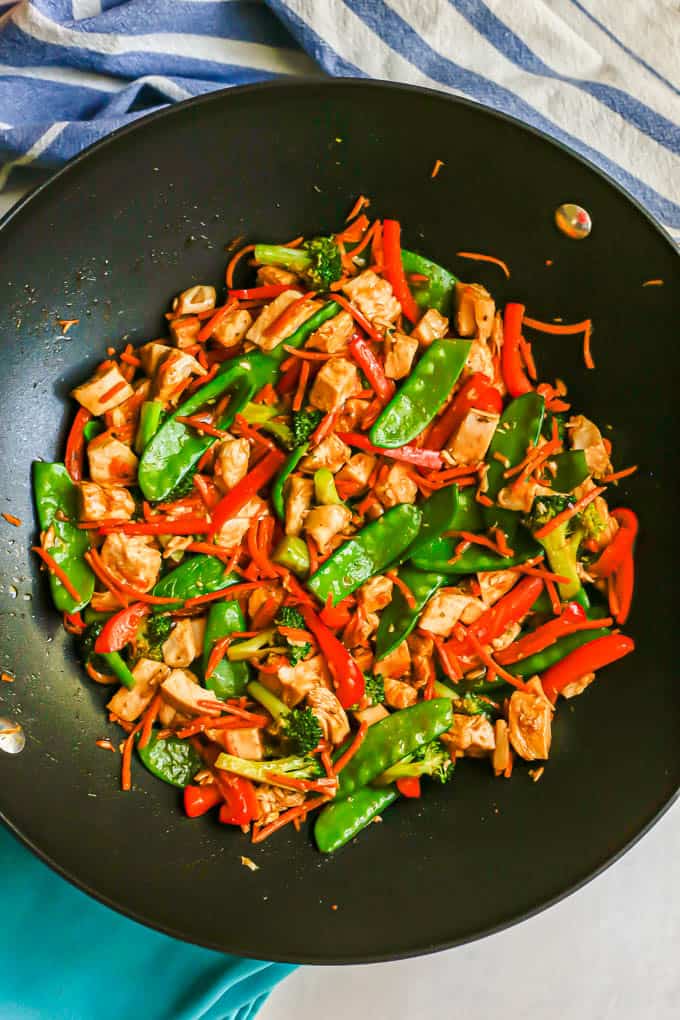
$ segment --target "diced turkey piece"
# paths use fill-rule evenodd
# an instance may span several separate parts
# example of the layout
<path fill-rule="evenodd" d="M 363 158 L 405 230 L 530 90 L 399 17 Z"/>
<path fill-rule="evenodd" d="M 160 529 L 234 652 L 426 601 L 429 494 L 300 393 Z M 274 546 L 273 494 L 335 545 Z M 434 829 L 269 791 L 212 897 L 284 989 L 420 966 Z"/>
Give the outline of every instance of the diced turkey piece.
<path fill-rule="evenodd" d="M 411 655 L 412 684 L 418 689 L 425 686 L 431 677 L 434 667 L 432 660 L 434 644 L 431 638 L 414 632 L 407 637 L 407 641 Z"/>
<path fill-rule="evenodd" d="M 485 458 L 500 419 L 500 415 L 494 412 L 470 408 L 458 427 L 454 431 L 447 444 L 447 449 L 457 464 L 477 464 Z"/>
<path fill-rule="evenodd" d="M 383 658 L 375 663 L 373 671 L 375 675 L 382 675 L 384 679 L 391 678 L 399 678 L 409 673 L 411 665 L 411 657 L 409 647 L 405 639 L 391 652 Z"/>
<path fill-rule="evenodd" d="M 182 349 L 193 346 L 197 341 L 197 337 L 201 327 L 201 322 L 194 315 L 186 318 L 181 317 L 171 320 L 169 324 L 169 328 L 170 334 L 174 343 L 177 348 Z"/>
<path fill-rule="evenodd" d="M 343 643 L 349 648 L 353 648 L 367 644 L 370 637 L 377 629 L 379 622 L 379 616 L 373 612 L 365 612 L 361 606 L 356 608 L 344 630 L 342 636 Z"/>
<path fill-rule="evenodd" d="M 316 446 L 300 461 L 299 466 L 302 471 L 312 473 L 321 468 L 328 468 L 333 474 L 337 473 L 340 469 L 351 457 L 351 450 L 338 436 L 332 433 Z"/>
<path fill-rule="evenodd" d="M 391 601 L 394 585 L 391 579 L 382 575 L 375 575 L 363 584 L 356 593 L 358 602 L 367 613 L 378 612 L 387 607 Z"/>
<path fill-rule="evenodd" d="M 344 404 L 336 422 L 337 432 L 355 431 L 360 424 L 370 405 L 370 400 L 355 398 L 350 398 Z"/>
<path fill-rule="evenodd" d="M 244 759 L 257 761 L 264 758 L 265 749 L 261 730 L 253 727 L 247 728 L 230 730 L 222 729 L 206 729 L 205 733 L 207 738 L 220 746 L 228 753 Z"/>
<path fill-rule="evenodd" d="M 435 309 L 432 308 L 427 310 L 418 322 L 411 334 L 423 347 L 428 347 L 437 339 L 441 339 L 446 337 L 449 330 L 449 320 Z"/>
<path fill-rule="evenodd" d="M 295 287 L 300 284 L 300 280 L 297 274 L 279 267 L 266 265 L 258 268 L 256 277 L 258 286 L 278 286 Z"/>
<path fill-rule="evenodd" d="M 133 385 L 133 395 L 117 407 L 107 412 L 107 423 L 113 431 L 123 431 L 129 428 L 131 432 L 135 432 L 140 413 L 142 402 L 148 400 L 151 384 L 150 379 L 144 379 Z"/>
<path fill-rule="evenodd" d="M 600 478 L 612 472 L 612 465 L 600 431 L 594 423 L 582 415 L 571 416 L 567 424 L 567 434 L 569 438 L 570 445 L 573 450 L 583 450 L 588 468 L 592 475 L 596 478 Z"/>
<path fill-rule="evenodd" d="M 101 558 L 105 566 L 115 578 L 143 592 L 148 592 L 155 584 L 159 576 L 161 564 L 161 554 L 154 542 L 153 536 L 139 535 L 127 535 L 114 533 L 106 536 L 100 551 Z"/>
<path fill-rule="evenodd" d="M 351 280 L 343 285 L 342 289 L 349 298 L 369 321 L 378 326 L 386 326 L 395 321 L 401 312 L 401 305 L 394 295 L 391 285 L 368 268 Z"/>
<path fill-rule="evenodd" d="M 178 620 L 162 646 L 163 661 L 171 668 L 184 668 L 190 666 L 202 651 L 202 645 L 199 645 L 191 620 L 187 618 Z"/>
<path fill-rule="evenodd" d="M 336 477 L 336 482 L 352 486 L 356 494 L 357 494 L 365 488 L 374 469 L 377 459 L 374 455 L 360 452 L 352 455 L 350 459 L 338 473 Z"/>
<path fill-rule="evenodd" d="M 512 753 L 509 740 L 507 722 L 503 719 L 498 719 L 495 723 L 494 731 L 495 745 L 492 755 L 491 760 L 492 767 L 495 775 L 500 776 L 506 771 L 511 763 L 512 757 Z"/>
<path fill-rule="evenodd" d="M 184 715 L 191 716 L 210 714 L 213 703 L 217 716 L 219 708 L 219 702 L 213 691 L 207 690 L 200 685 L 195 674 L 187 669 L 177 668 L 171 671 L 169 675 L 161 684 L 161 692 L 164 700 Z M 208 703 L 208 707 L 202 703 Z"/>
<path fill-rule="evenodd" d="M 107 708 L 117 716 L 128 722 L 135 722 L 150 704 L 158 687 L 169 675 L 170 671 L 164 663 L 145 658 L 140 658 L 132 670 L 135 681 L 133 689 L 122 686 L 107 704 Z"/>
<path fill-rule="evenodd" d="M 500 570 L 496 571 L 477 572 L 477 579 L 480 589 L 481 598 L 487 606 L 492 606 L 516 584 L 519 578 L 517 573 L 511 570 Z"/>
<path fill-rule="evenodd" d="M 79 515 L 81 521 L 94 521 L 112 519 L 129 520 L 135 512 L 135 502 L 129 491 L 125 487 L 119 486 L 104 487 L 94 482 L 80 480 L 77 484 L 79 503 Z"/>
<path fill-rule="evenodd" d="M 565 699 L 570 699 L 579 695 L 584 692 L 587 687 L 595 680 L 596 676 L 595 672 L 590 672 L 562 687 L 560 693 Z"/>
<path fill-rule="evenodd" d="M 306 518 L 311 506 L 314 492 L 314 484 L 311 478 L 307 478 L 299 474 L 292 474 L 288 479 L 285 489 L 285 531 L 287 535 L 297 536 L 301 534 Z"/>
<path fill-rule="evenodd" d="M 454 713 L 453 718 L 453 724 L 450 730 L 441 735 L 440 739 L 448 748 L 452 754 L 474 757 L 485 757 L 495 749 L 495 736 L 493 727 L 487 718 L 481 715 L 470 716 L 462 714 Z"/>
<path fill-rule="evenodd" d="M 230 348 L 241 342 L 244 338 L 253 321 L 252 315 L 248 309 L 242 308 L 233 308 L 213 327 L 210 338 L 224 348 Z"/>
<path fill-rule="evenodd" d="M 302 297 L 301 291 L 294 289 L 290 289 L 277 296 L 270 304 L 265 306 L 248 330 L 246 338 L 265 351 L 269 351 L 275 348 L 289 336 L 320 307 L 319 302 L 310 299 L 300 304 L 295 312 L 279 327 L 274 329 L 271 334 L 267 334 L 268 330 L 285 311 L 291 305 Z"/>
<path fill-rule="evenodd" d="M 384 677 L 385 703 L 391 707 L 397 709 L 401 709 L 409 707 L 415 704 L 418 696 L 416 689 L 408 683 L 398 679 L 390 677 Z"/>
<path fill-rule="evenodd" d="M 135 484 L 137 477 L 138 458 L 129 446 L 112 436 L 107 431 L 89 441 L 87 448 L 89 470 L 92 481 L 100 485 L 109 486 L 123 486 Z"/>
<path fill-rule="evenodd" d="M 193 375 L 201 376 L 206 374 L 206 371 L 192 355 L 180 350 L 172 350 L 170 354 L 163 359 L 156 372 L 154 380 L 154 394 L 159 400 L 166 401 L 171 400 L 177 396 L 183 382 Z"/>
<path fill-rule="evenodd" d="M 186 315 L 194 315 L 214 309 L 216 301 L 216 291 L 214 287 L 207 285 L 197 284 L 181 292 L 173 301 L 172 310 L 177 316 Z"/>
<path fill-rule="evenodd" d="M 325 506 L 318 506 L 309 511 L 305 521 L 305 530 L 315 541 L 322 555 L 327 551 L 332 539 L 350 524 L 352 516 L 351 510 L 343 504 L 334 504 Z"/>
<path fill-rule="evenodd" d="M 147 376 L 153 377 L 162 362 L 174 349 L 162 341 L 158 340 L 154 340 L 147 343 L 138 348 L 137 354 L 141 361 L 143 370 Z"/>
<path fill-rule="evenodd" d="M 352 316 L 347 311 L 343 310 L 324 323 L 312 333 L 306 343 L 305 347 L 331 354 L 340 351 L 347 347 L 351 339 L 354 329 Z"/>
<path fill-rule="evenodd" d="M 250 445 L 247 439 L 243 438 L 225 439 L 217 444 L 214 466 L 214 475 L 216 484 L 223 493 L 227 493 L 240 481 L 244 478 L 248 471 L 250 452 Z"/>
<path fill-rule="evenodd" d="M 489 339 L 493 326 L 495 311 L 495 304 L 489 292 L 482 285 L 457 283 L 455 288 L 456 308 L 455 322 L 458 335 L 462 337 L 476 337 L 484 342 Z"/>
<path fill-rule="evenodd" d="M 431 597 L 424 609 L 419 621 L 419 626 L 424 630 L 442 637 L 448 638 L 470 604 L 476 601 L 473 597 L 462 592 L 459 588 L 452 587 L 448 588 L 442 588 Z"/>
<path fill-rule="evenodd" d="M 296 807 L 305 802 L 305 792 L 286 789 L 266 784 L 256 784 L 255 793 L 258 804 L 259 812 L 258 823 L 264 826 L 276 820 L 281 813 L 292 807 Z"/>
<path fill-rule="evenodd" d="M 327 361 L 320 369 L 315 379 L 310 393 L 309 402 L 313 407 L 327 412 L 332 411 L 344 404 L 346 400 L 360 392 L 362 388 L 360 383 L 358 370 L 355 364 L 347 359 L 341 357 L 337 357 Z"/>
<path fill-rule="evenodd" d="M 322 686 L 315 686 L 307 693 L 307 703 L 320 724 L 323 733 L 323 737 L 334 745 L 340 744 L 349 735 L 349 724 L 347 716 L 338 699 L 332 691 Z"/>
<path fill-rule="evenodd" d="M 237 516 L 225 522 L 216 534 L 214 539 L 216 544 L 227 549 L 232 549 L 239 544 L 247 532 L 254 518 L 263 515 L 266 511 L 266 504 L 258 497 L 254 497 L 242 507 Z"/>
<path fill-rule="evenodd" d="M 390 468 L 384 479 L 377 482 L 374 488 L 375 494 L 385 508 L 389 508 L 404 503 L 414 503 L 418 493 L 418 487 L 411 477 L 407 467 L 396 462 Z"/>
<path fill-rule="evenodd" d="M 329 675 L 324 658 L 320 655 L 315 655 L 292 666 L 283 666 L 279 669 L 277 678 L 278 682 L 274 685 L 282 700 L 290 707 L 296 706 L 314 687 L 321 686 L 329 687 Z M 260 674 L 260 681 L 272 690 L 272 678 L 270 674 Z"/>
<path fill-rule="evenodd" d="M 544 693 L 539 678 L 534 676 L 527 684 L 528 691 L 514 690 L 508 705 L 508 724 L 511 744 L 520 757 L 529 761 L 549 758 L 553 706 Z"/>
<path fill-rule="evenodd" d="M 366 723 L 368 727 L 388 717 L 389 713 L 382 704 L 377 704 L 354 712 L 353 714 L 356 720 L 361 724 Z"/>
<path fill-rule="evenodd" d="M 77 387 L 72 392 L 72 396 L 94 416 L 99 416 L 123 403 L 133 395 L 133 389 L 116 365 L 109 363 L 110 367 L 100 368 L 88 381 Z M 108 396 L 109 392 L 118 385 L 122 384 L 115 392 Z"/>
<path fill-rule="evenodd" d="M 385 360 L 385 375 L 391 379 L 400 379 L 409 375 L 415 357 L 418 350 L 418 341 L 412 337 L 397 332 L 392 338 Z"/>

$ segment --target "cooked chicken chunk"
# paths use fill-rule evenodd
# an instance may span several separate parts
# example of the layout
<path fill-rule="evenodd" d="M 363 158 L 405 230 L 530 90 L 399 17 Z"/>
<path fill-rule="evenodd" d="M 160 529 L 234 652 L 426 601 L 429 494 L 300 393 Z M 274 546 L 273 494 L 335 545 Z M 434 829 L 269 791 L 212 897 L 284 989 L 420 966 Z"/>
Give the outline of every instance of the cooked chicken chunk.
<path fill-rule="evenodd" d="M 494 652 L 500 651 L 508 647 L 514 642 L 521 630 L 521 626 L 519 622 L 511 622 L 508 626 L 500 635 L 492 639 L 491 643 L 491 647 Z"/>
<path fill-rule="evenodd" d="M 417 689 L 424 687 L 430 679 L 434 669 L 432 660 L 434 644 L 431 638 L 414 632 L 407 637 L 408 646 L 411 653 L 412 665 L 412 685 Z"/>
<path fill-rule="evenodd" d="M 258 286 L 277 286 L 296 287 L 300 284 L 300 280 L 297 274 L 276 266 L 269 266 L 265 265 L 258 268 L 256 277 Z"/>
<path fill-rule="evenodd" d="M 211 338 L 223 347 L 228 348 L 235 346 L 245 337 L 253 321 L 250 311 L 244 308 L 234 308 L 212 328 Z"/>
<path fill-rule="evenodd" d="M 495 775 L 499 776 L 506 772 L 510 765 L 512 760 L 512 753 L 509 740 L 507 722 L 503 719 L 498 719 L 495 723 L 494 731 L 495 741 L 495 747 L 492 754 L 491 761 L 493 770 Z"/>
<path fill-rule="evenodd" d="M 182 668 L 189 667 L 200 654 L 202 650 L 202 644 L 199 644 L 191 620 L 187 618 L 177 621 L 162 647 L 163 660 L 170 668 Z"/>
<path fill-rule="evenodd" d="M 154 394 L 159 400 L 170 401 L 178 396 L 184 382 L 193 375 L 201 376 L 207 374 L 205 370 L 194 357 L 181 350 L 172 350 L 170 354 L 163 359 L 156 372 L 154 382 Z"/>
<path fill-rule="evenodd" d="M 497 501 L 500 506 L 506 509 L 529 513 L 532 507 L 537 494 L 541 491 L 541 486 L 533 478 L 529 477 L 519 481 L 515 479 L 509 484 L 503 487 L 498 494 Z M 545 488 L 544 492 L 551 492 Z"/>
<path fill-rule="evenodd" d="M 531 689 L 527 691 L 515 690 L 510 698 L 508 708 L 508 721 L 510 740 L 515 751 L 525 760 L 548 759 L 551 741 L 551 729 L 553 706 L 543 692 L 539 678 L 535 677 L 526 685 Z"/>
<path fill-rule="evenodd" d="M 337 357 L 326 362 L 319 371 L 315 379 L 310 393 L 309 402 L 314 407 L 327 412 L 334 410 L 342 405 L 350 397 L 361 391 L 358 370 L 354 363 L 345 358 Z"/>
<path fill-rule="evenodd" d="M 260 609 L 264 605 L 271 599 L 275 599 L 279 606 L 283 601 L 285 593 L 278 583 L 268 584 L 264 583 L 249 595 L 247 608 L 250 619 L 252 620 Z"/>
<path fill-rule="evenodd" d="M 236 439 L 226 439 L 218 443 L 214 466 L 214 472 L 215 482 L 223 493 L 229 492 L 247 474 L 250 454 L 250 445 L 247 439 L 243 438 Z"/>
<path fill-rule="evenodd" d="M 153 536 L 139 535 L 127 535 L 114 533 L 107 536 L 100 550 L 101 558 L 105 566 L 115 578 L 143 592 L 149 591 L 157 581 L 161 565 L 161 554 L 155 544 Z"/>
<path fill-rule="evenodd" d="M 135 512 L 135 503 L 130 493 L 125 487 L 119 486 L 104 487 L 94 482 L 80 481 L 77 485 L 79 501 L 79 515 L 81 521 L 94 521 L 112 519 L 129 520 Z"/>
<path fill-rule="evenodd" d="M 106 413 L 106 423 L 114 433 L 118 433 L 121 439 L 124 433 L 131 438 L 135 434 L 142 402 L 147 400 L 150 392 L 151 380 L 145 379 L 133 385 L 133 395 L 117 407 Z"/>
<path fill-rule="evenodd" d="M 487 452 L 500 418 L 498 413 L 470 408 L 460 423 L 455 429 L 447 444 L 447 449 L 457 464 L 476 464 L 483 460 Z"/>
<path fill-rule="evenodd" d="M 407 466 L 399 463 L 394 463 L 383 479 L 377 482 L 374 488 L 375 494 L 385 508 L 389 508 L 404 503 L 414 503 L 418 493 L 418 487 L 411 477 Z"/>
<path fill-rule="evenodd" d="M 409 647 L 405 639 L 391 652 L 382 659 L 376 662 L 374 666 L 374 675 L 383 675 L 383 678 L 399 678 L 409 673 L 411 665 L 411 657 Z"/>
<path fill-rule="evenodd" d="M 307 693 L 307 703 L 320 724 L 324 738 L 334 745 L 342 743 L 349 733 L 349 725 L 346 713 L 334 693 L 325 687 L 321 686 L 315 686 Z"/>
<path fill-rule="evenodd" d="M 393 588 L 393 581 L 388 577 L 381 575 L 375 575 L 363 584 L 356 593 L 358 602 L 367 613 L 379 612 L 389 604 L 392 598 Z"/>
<path fill-rule="evenodd" d="M 489 571 L 477 573 L 477 578 L 480 588 L 481 597 L 484 603 L 488 606 L 493 605 L 515 585 L 518 580 L 518 574 L 511 570 L 500 570 L 498 571 Z"/>
<path fill-rule="evenodd" d="M 282 666 L 278 672 L 278 685 L 282 700 L 292 708 L 296 705 L 314 688 L 318 686 L 329 686 L 329 676 L 324 658 L 320 655 L 316 655 L 293 666 Z M 271 674 L 261 674 L 260 679 L 263 684 L 271 688 Z"/>
<path fill-rule="evenodd" d="M 249 760 L 263 760 L 265 751 L 264 744 L 261 730 L 253 727 L 233 730 L 221 729 L 206 729 L 206 737 L 221 746 L 228 753 Z"/>
<path fill-rule="evenodd" d="M 108 362 L 109 367 L 99 368 L 90 379 L 72 391 L 72 396 L 94 416 L 99 416 L 123 403 L 133 395 L 133 389 L 115 364 Z"/>
<path fill-rule="evenodd" d="M 266 825 L 276 820 L 281 813 L 293 807 L 301 805 L 305 799 L 305 793 L 264 784 L 258 784 L 255 789 L 259 810 L 258 824 Z"/>
<path fill-rule="evenodd" d="M 562 687 L 560 693 L 565 699 L 570 699 L 579 695 L 584 692 L 587 687 L 595 680 L 596 676 L 595 672 L 590 672 Z"/>
<path fill-rule="evenodd" d="M 173 348 L 158 339 L 147 343 L 137 349 L 137 354 L 142 362 L 142 368 L 147 376 L 153 377 L 163 360 L 172 352 Z"/>
<path fill-rule="evenodd" d="M 419 625 L 424 630 L 442 637 L 448 638 L 470 604 L 476 601 L 473 597 L 463 592 L 457 586 L 456 587 L 442 588 L 431 597 L 421 615 Z"/>
<path fill-rule="evenodd" d="M 612 472 L 612 465 L 600 431 L 594 423 L 582 415 L 575 415 L 570 418 L 567 425 L 567 432 L 571 448 L 584 451 L 588 469 L 595 478 L 600 478 Z"/>
<path fill-rule="evenodd" d="M 312 473 L 321 468 L 328 468 L 334 475 L 350 458 L 352 450 L 333 432 L 309 452 L 300 462 L 299 466 L 301 470 Z"/>
<path fill-rule="evenodd" d="M 367 319 L 375 325 L 380 326 L 386 326 L 395 321 L 401 312 L 401 305 L 395 297 L 391 285 L 371 270 L 367 269 L 341 287 L 345 293 Z"/>
<path fill-rule="evenodd" d="M 131 485 L 136 483 L 138 459 L 130 447 L 112 436 L 107 431 L 97 436 L 88 443 L 87 450 L 90 474 L 92 481 L 100 485 L 109 486 L 122 486 Z"/>
<path fill-rule="evenodd" d="M 466 361 L 462 375 L 463 379 L 472 374 L 476 373 L 480 373 L 486 376 L 489 380 L 493 380 L 495 375 L 495 369 L 492 352 L 487 342 L 479 339 L 473 339 Z"/>
<path fill-rule="evenodd" d="M 285 513 L 285 530 L 287 535 L 297 536 L 301 534 L 306 518 L 311 506 L 314 493 L 314 482 L 310 479 L 298 474 L 292 474 L 286 484 Z"/>
<path fill-rule="evenodd" d="M 306 344 L 308 348 L 317 350 L 327 353 L 335 353 L 347 347 L 351 339 L 354 328 L 352 316 L 343 309 L 340 313 L 328 320 L 312 333 Z"/>
<path fill-rule="evenodd" d="M 418 341 L 422 347 L 428 347 L 432 344 L 434 340 L 446 337 L 449 330 L 449 320 L 435 309 L 431 308 L 426 311 L 420 319 L 410 335 Z"/>
<path fill-rule="evenodd" d="M 131 670 L 136 682 L 133 688 L 122 686 L 108 703 L 107 708 L 117 716 L 128 722 L 135 722 L 149 705 L 154 696 L 157 688 L 169 675 L 170 671 L 164 663 L 142 657 Z"/>
<path fill-rule="evenodd" d="M 177 668 L 171 671 L 169 675 L 161 684 L 161 690 L 164 700 L 171 705 L 179 712 L 189 716 L 203 715 L 210 712 L 210 708 L 201 703 L 214 704 L 216 712 L 219 708 L 219 702 L 214 693 L 202 687 L 194 673 L 187 669 Z"/>
<path fill-rule="evenodd" d="M 396 333 L 393 337 L 386 354 L 385 363 L 385 375 L 391 379 L 400 379 L 409 375 L 415 357 L 418 350 L 418 340 L 400 333 Z"/>
<path fill-rule="evenodd" d="M 266 504 L 258 497 L 252 497 L 239 512 L 237 516 L 224 523 L 215 536 L 215 543 L 227 549 L 232 549 L 238 545 L 247 532 L 252 522 L 253 518 L 261 516 L 266 512 Z"/>
<path fill-rule="evenodd" d="M 417 700 L 417 693 L 416 689 L 406 682 L 392 677 L 384 677 L 385 703 L 391 707 L 397 709 L 401 709 L 409 707 L 415 704 Z"/>
<path fill-rule="evenodd" d="M 177 563 L 182 559 L 182 553 L 193 543 L 193 536 L 158 536 L 158 541 L 161 546 L 163 559 L 170 559 Z"/>
<path fill-rule="evenodd" d="M 182 292 L 173 300 L 172 309 L 177 316 L 186 315 L 193 315 L 211 310 L 215 307 L 216 299 L 216 291 L 213 286 L 199 284 L 191 287 Z"/>
<path fill-rule="evenodd" d="M 201 327 L 201 323 L 196 316 L 190 316 L 188 317 L 181 317 L 171 320 L 169 324 L 169 331 L 176 348 L 183 349 L 193 346 L 197 341 L 197 337 Z"/>
<path fill-rule="evenodd" d="M 374 469 L 377 459 L 374 455 L 366 453 L 355 453 L 336 476 L 336 482 L 351 486 L 353 493 L 357 494 L 365 488 Z"/>
<path fill-rule="evenodd" d="M 370 405 L 370 400 L 355 398 L 350 398 L 344 404 L 336 422 L 337 432 L 353 431 L 359 426 Z"/>
<path fill-rule="evenodd" d="M 479 284 L 470 284 L 456 283 L 456 314 L 455 321 L 458 335 L 462 337 L 476 337 L 482 341 L 488 340 L 492 330 L 496 305 L 487 290 Z"/>
<path fill-rule="evenodd" d="M 299 290 L 291 289 L 280 294 L 268 305 L 264 307 L 260 314 L 247 331 L 246 338 L 265 351 L 269 351 L 275 348 L 289 336 L 320 307 L 320 303 L 311 299 L 299 304 L 295 311 L 279 326 L 274 324 L 292 304 L 303 296 Z M 273 327 L 270 333 L 269 327 Z"/>
<path fill-rule="evenodd" d="M 462 714 L 454 713 L 453 718 L 453 724 L 450 730 L 441 735 L 442 742 L 446 744 L 452 754 L 459 756 L 463 754 L 470 757 L 484 757 L 495 749 L 495 739 L 494 730 L 488 719 L 481 715 L 470 716 Z"/>
<path fill-rule="evenodd" d="M 361 724 L 366 723 L 368 727 L 388 717 L 389 713 L 382 704 L 376 704 L 365 709 L 357 710 L 353 714 L 356 720 Z"/>
<path fill-rule="evenodd" d="M 342 638 L 343 642 L 347 647 L 352 648 L 368 644 L 369 637 L 377 630 L 379 622 L 379 617 L 377 613 L 371 612 L 365 612 L 362 607 L 357 607 L 350 619 L 343 632 Z"/>
<path fill-rule="evenodd" d="M 315 507 L 309 511 L 305 521 L 305 530 L 315 541 L 322 555 L 327 551 L 332 539 L 350 524 L 352 515 L 351 510 L 342 503 Z"/>

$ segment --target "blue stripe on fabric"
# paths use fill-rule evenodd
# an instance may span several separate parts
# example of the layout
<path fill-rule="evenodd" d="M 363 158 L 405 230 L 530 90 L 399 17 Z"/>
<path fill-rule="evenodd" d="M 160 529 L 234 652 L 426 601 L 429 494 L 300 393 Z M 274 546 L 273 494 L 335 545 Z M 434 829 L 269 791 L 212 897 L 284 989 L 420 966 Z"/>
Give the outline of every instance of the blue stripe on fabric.
<path fill-rule="evenodd" d="M 680 96 L 680 90 L 671 82 L 624 43 L 582 4 L 576 0 L 569 0 L 572 4 L 594 24 L 612 41 L 624 52 L 675 93 Z"/>
<path fill-rule="evenodd" d="M 458 65 L 435 51 L 418 34 L 415 30 L 381 0 L 342 0 L 388 47 L 402 56 L 417 69 L 435 81 L 463 92 L 480 102 L 498 109 L 530 124 L 580 153 L 604 170 L 652 210 L 657 217 L 673 228 L 680 228 L 680 206 L 587 144 L 562 129 L 508 89 Z"/>
<path fill-rule="evenodd" d="M 517 66 L 530 73 L 572 85 L 596 99 L 609 109 L 622 117 L 642 132 L 675 154 L 680 154 L 680 127 L 618 87 L 561 74 L 543 62 L 509 26 L 494 14 L 482 0 L 449 0 L 450 4 L 484 37 L 501 53 Z"/>
<path fill-rule="evenodd" d="M 41 79 L 0 74 L 0 121 L 29 123 L 43 117 L 48 109 L 53 120 L 64 120 L 94 117 L 104 100 L 109 98 L 111 93 L 77 85 Z"/>
<path fill-rule="evenodd" d="M 310 25 L 289 8 L 280 0 L 263 0 L 277 15 L 286 20 L 293 35 L 307 54 L 317 61 L 329 75 L 341 77 L 345 76 L 366 78 L 370 76 L 356 65 L 345 59 L 313 30 Z"/>

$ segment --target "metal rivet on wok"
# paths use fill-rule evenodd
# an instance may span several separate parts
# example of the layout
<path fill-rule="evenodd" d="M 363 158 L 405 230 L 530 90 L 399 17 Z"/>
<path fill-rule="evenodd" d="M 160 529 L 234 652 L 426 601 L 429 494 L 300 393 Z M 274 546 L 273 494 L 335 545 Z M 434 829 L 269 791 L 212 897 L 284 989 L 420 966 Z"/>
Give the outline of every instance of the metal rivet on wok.
<path fill-rule="evenodd" d="M 559 230 L 568 237 L 572 239 L 584 239 L 590 234 L 592 227 L 592 221 L 588 212 L 578 205 L 571 203 L 566 203 L 559 206 L 555 212 L 555 222 Z"/>
<path fill-rule="evenodd" d="M 22 726 L 15 722 L 7 718 L 0 716 L 0 751 L 10 754 L 18 754 L 24 749 L 26 741 L 25 733 Z"/>

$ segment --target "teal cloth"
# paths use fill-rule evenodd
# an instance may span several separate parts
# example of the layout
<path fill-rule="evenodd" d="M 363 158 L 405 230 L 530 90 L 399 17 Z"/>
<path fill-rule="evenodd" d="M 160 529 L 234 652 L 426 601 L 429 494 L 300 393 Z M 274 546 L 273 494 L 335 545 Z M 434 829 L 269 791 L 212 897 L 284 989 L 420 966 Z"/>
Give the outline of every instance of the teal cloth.
<path fill-rule="evenodd" d="M 0 924 L 0 1020 L 127 1020 L 136 1016 L 148 1020 L 253 1020 L 272 989 L 294 967 L 237 958 L 177 941 L 121 916 L 70 885 L 24 847 L 0 823 L 0 860 L 2 920 Z"/>

